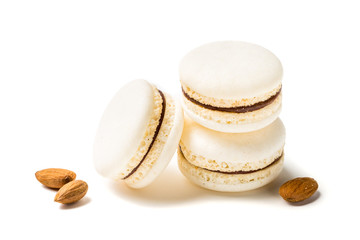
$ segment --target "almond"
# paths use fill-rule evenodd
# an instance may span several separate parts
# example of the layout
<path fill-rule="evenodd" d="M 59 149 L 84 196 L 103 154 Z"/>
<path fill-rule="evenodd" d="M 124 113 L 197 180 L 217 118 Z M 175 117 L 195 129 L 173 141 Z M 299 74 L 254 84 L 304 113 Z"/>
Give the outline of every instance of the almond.
<path fill-rule="evenodd" d="M 296 178 L 286 182 L 280 187 L 279 192 L 280 196 L 285 200 L 291 202 L 298 202 L 307 199 L 315 193 L 318 188 L 318 184 L 317 183 L 313 178 L 305 177 L 299 177 L 301 178 Z"/>
<path fill-rule="evenodd" d="M 54 201 L 65 204 L 72 203 L 78 201 L 82 198 L 84 197 L 87 192 L 88 188 L 88 186 L 86 182 L 81 180 L 76 180 L 66 184 L 62 187 L 59 190 L 56 195 L 54 199 Z"/>
<path fill-rule="evenodd" d="M 60 188 L 66 184 L 67 183 L 72 181 L 76 179 L 76 174 L 70 170 L 58 168 L 49 168 L 36 172 L 35 175 L 38 181 L 44 185 L 50 188 Z"/>

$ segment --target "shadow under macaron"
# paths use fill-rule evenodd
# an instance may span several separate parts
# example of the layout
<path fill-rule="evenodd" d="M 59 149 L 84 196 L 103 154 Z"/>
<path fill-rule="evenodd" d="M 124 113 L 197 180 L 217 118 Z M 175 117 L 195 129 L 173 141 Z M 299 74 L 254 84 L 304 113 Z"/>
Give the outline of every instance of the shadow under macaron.
<path fill-rule="evenodd" d="M 241 192 L 219 192 L 206 189 L 200 187 L 187 180 L 176 167 L 170 166 L 150 185 L 142 189 L 133 189 L 129 187 L 122 181 L 118 182 L 112 181 L 110 183 L 110 188 L 120 197 L 141 205 L 162 207 L 172 205 L 184 204 L 196 201 L 204 201 L 215 200 L 238 201 L 239 203 L 249 201 L 261 204 L 267 204 L 271 205 L 278 204 L 288 204 L 285 200 L 282 199 L 278 192 L 281 185 L 287 181 L 300 176 L 305 176 L 305 173 L 302 172 L 293 165 L 288 157 L 285 156 L 284 168 L 277 178 L 270 183 L 257 189 Z M 313 196 L 306 200 L 298 203 L 288 203 L 290 205 L 301 206 L 312 202 L 319 198 L 320 193 L 316 192 Z"/>
<path fill-rule="evenodd" d="M 181 173 L 176 167 L 169 166 L 155 181 L 148 186 L 144 188 L 140 189 L 133 189 L 129 187 L 122 181 L 110 181 L 110 188 L 120 197 L 124 198 L 141 205 L 151 206 L 163 206 L 183 204 L 191 201 L 195 201 L 199 199 L 203 199 L 206 194 L 207 194 L 207 190 L 199 188 L 190 183 Z"/>
<path fill-rule="evenodd" d="M 281 185 L 288 181 L 298 177 L 303 177 L 308 175 L 304 171 L 294 164 L 294 162 L 285 155 L 284 167 L 278 177 L 268 184 L 262 187 L 253 190 L 235 193 L 226 193 L 216 192 L 212 195 L 218 198 L 227 198 L 231 199 L 235 201 L 246 201 L 257 202 L 262 204 L 275 205 L 302 206 L 306 205 L 315 201 L 320 198 L 321 194 L 319 190 L 318 190 L 309 198 L 305 200 L 295 203 L 288 202 L 283 199 L 279 194 L 279 189 Z"/>

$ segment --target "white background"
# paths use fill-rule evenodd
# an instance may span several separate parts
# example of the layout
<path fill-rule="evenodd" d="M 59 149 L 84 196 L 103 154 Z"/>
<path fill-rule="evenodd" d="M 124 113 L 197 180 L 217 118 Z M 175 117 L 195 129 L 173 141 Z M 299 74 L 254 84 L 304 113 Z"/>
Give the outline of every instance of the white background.
<path fill-rule="evenodd" d="M 0 186 L 0 239 L 104 239 L 261 239 L 275 237 L 282 239 L 311 239 L 329 237 L 347 239 L 358 239 L 359 189 L 359 102 L 360 58 L 359 35 L 360 11 L 356 1 L 193 1 L 65 1 L 13 1 L 0 1 L 0 159 L 1 163 Z M 275 53 L 283 63 L 284 70 L 283 89 L 283 109 L 281 116 L 287 130 L 285 169 L 276 181 L 261 189 L 239 194 L 224 194 L 201 189 L 189 183 L 178 170 L 175 156 L 161 177 L 149 187 L 142 190 L 131 190 L 122 183 L 115 183 L 98 175 L 92 165 L 92 146 L 98 123 L 107 104 L 118 89 L 129 80 L 143 78 L 153 82 L 161 89 L 176 96 L 180 95 L 178 65 L 181 57 L 194 47 L 216 40 L 241 40 L 260 44 Z M 67 168 L 76 171 L 78 178 L 89 182 L 89 191 L 85 198 L 75 204 L 67 206 L 52 202 L 56 191 L 45 188 L 35 178 L 34 173 L 38 170 L 51 167 Z M 278 194 L 278 188 L 283 182 L 298 176 L 314 177 L 319 182 L 319 192 L 304 204 L 288 204 Z"/>

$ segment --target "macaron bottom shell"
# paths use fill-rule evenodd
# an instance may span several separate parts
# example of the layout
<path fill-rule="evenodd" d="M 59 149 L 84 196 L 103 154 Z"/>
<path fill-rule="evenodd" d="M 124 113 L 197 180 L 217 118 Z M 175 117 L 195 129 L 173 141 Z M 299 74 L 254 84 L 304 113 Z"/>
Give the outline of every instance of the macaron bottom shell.
<path fill-rule="evenodd" d="M 217 111 L 206 109 L 193 103 L 182 96 L 182 106 L 186 114 L 193 120 L 203 126 L 216 131 L 232 133 L 238 133 L 255 131 L 263 128 L 267 126 L 276 120 L 280 114 L 282 107 L 282 95 L 280 94 L 273 103 L 261 109 L 255 111 L 244 113 L 232 113 Z"/>
<path fill-rule="evenodd" d="M 271 182 L 279 175 L 283 168 L 284 158 L 284 154 L 277 161 L 265 168 L 251 173 L 239 174 L 232 174 L 210 171 L 196 166 L 189 163 L 185 158 L 182 153 L 180 149 L 178 149 L 178 165 L 180 170 L 185 177 L 191 182 L 201 187 L 211 190 L 222 192 L 239 192 L 251 190 L 261 187 Z"/>

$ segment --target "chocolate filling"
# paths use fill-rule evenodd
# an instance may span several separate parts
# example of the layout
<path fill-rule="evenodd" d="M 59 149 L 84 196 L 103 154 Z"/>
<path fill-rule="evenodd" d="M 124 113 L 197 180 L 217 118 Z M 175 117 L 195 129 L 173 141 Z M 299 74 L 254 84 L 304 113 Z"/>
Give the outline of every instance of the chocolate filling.
<path fill-rule="evenodd" d="M 271 163 L 263 168 L 258 169 L 254 170 L 244 171 L 238 171 L 226 172 L 218 170 L 212 170 L 204 168 L 201 168 L 208 171 L 220 173 L 225 174 L 246 174 L 253 173 L 258 171 L 263 170 L 271 166 L 280 160 L 283 155 L 283 153 Z M 180 146 L 179 145 L 180 152 L 186 160 L 187 160 L 184 155 Z"/>
<path fill-rule="evenodd" d="M 185 92 L 183 88 L 182 87 L 182 91 L 185 97 L 190 101 L 194 103 L 207 109 L 225 112 L 236 113 L 244 113 L 254 111 L 265 107 L 269 105 L 277 98 L 281 91 L 281 87 L 279 90 L 276 94 L 272 96 L 268 99 L 264 101 L 259 102 L 249 106 L 229 107 L 218 107 L 202 103 L 192 98 Z"/>
<path fill-rule="evenodd" d="M 166 100 L 164 94 L 159 90 L 158 90 L 161 96 L 162 100 L 162 110 L 160 118 L 151 143 L 150 143 L 149 147 L 147 151 L 137 166 L 126 176 L 122 179 L 124 180 L 132 175 L 138 169 L 145 159 L 150 151 L 154 143 L 159 132 L 164 118 L 166 106 Z"/>

